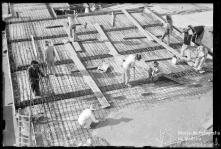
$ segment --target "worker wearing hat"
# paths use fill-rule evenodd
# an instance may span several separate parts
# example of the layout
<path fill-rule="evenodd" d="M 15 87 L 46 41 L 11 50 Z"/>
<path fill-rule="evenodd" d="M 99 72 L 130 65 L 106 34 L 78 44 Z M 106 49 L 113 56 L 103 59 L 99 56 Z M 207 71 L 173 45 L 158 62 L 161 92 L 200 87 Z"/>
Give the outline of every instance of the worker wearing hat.
<path fill-rule="evenodd" d="M 91 126 L 92 122 L 97 123 L 100 121 L 96 120 L 94 113 L 95 109 L 96 110 L 93 106 L 94 105 L 90 105 L 90 108 L 83 110 L 82 112 L 79 116 L 78 121 L 81 126 L 85 128 L 90 129 L 90 124 Z"/>
<path fill-rule="evenodd" d="M 129 55 L 126 59 L 126 60 L 123 61 L 123 71 L 124 69 L 123 77 L 123 81 L 126 86 L 132 86 L 127 82 L 129 82 L 130 76 L 130 69 L 133 68 L 134 70 L 134 74 L 135 72 L 135 62 L 136 60 L 140 61 L 141 60 L 141 56 L 140 54 L 136 54 L 134 55 L 133 54 Z"/>

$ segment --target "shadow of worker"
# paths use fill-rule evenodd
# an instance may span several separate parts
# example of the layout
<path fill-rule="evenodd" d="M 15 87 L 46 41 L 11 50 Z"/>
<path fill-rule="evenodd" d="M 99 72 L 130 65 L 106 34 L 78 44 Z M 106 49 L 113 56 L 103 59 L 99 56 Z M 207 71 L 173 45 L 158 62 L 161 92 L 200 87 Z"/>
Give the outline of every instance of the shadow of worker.
<path fill-rule="evenodd" d="M 132 120 L 133 119 L 123 117 L 119 119 L 108 118 L 104 121 L 100 121 L 99 123 L 92 123 L 91 126 L 92 129 L 95 129 L 107 126 L 111 126 L 116 125 L 122 122 L 128 122 Z"/>

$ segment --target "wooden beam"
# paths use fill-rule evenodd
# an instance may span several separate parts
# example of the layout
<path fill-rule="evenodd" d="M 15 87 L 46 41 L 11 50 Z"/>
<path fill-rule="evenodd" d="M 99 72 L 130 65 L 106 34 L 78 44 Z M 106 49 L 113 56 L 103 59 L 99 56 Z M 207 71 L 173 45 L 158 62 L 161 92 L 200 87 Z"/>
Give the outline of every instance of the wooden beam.
<path fill-rule="evenodd" d="M 149 35 L 137 21 L 125 10 L 123 9 L 122 11 L 127 17 L 139 30 L 141 32 L 146 36 L 148 40 L 152 40 L 154 39 L 150 36 Z"/>
<path fill-rule="evenodd" d="M 119 53 L 115 48 L 105 33 L 101 26 L 97 23 L 95 24 L 94 25 L 95 29 L 97 30 L 100 35 L 101 39 L 103 40 L 105 44 L 108 48 L 110 50 L 110 54 L 114 56 L 119 56 Z"/>
<path fill-rule="evenodd" d="M 109 11 L 98 11 L 87 13 L 79 13 L 78 18 L 81 17 L 90 16 L 105 15 L 111 14 L 113 11 L 115 15 L 122 14 L 124 14 L 119 10 L 111 10 Z M 51 18 L 43 18 L 30 20 L 18 21 L 10 21 L 6 23 L 10 24 L 25 23 L 30 22 L 36 22 L 48 20 L 62 19 L 67 18 L 67 15 L 61 15 L 63 16 L 58 16 L 55 18 L 49 17 Z M 137 9 L 128 9 L 128 11 L 131 11 L 129 12 L 134 13 L 143 12 L 143 8 L 137 8 L 139 9 L 135 8 Z"/>
<path fill-rule="evenodd" d="M 97 22 L 96 24 L 94 24 L 95 29 L 97 30 L 100 35 L 101 39 L 103 40 L 105 44 L 108 48 L 110 50 L 109 53 L 109 54 L 113 55 L 116 63 L 120 66 L 121 66 L 124 58 L 124 56 L 120 54 L 119 53 L 109 39 L 102 28 Z"/>
<path fill-rule="evenodd" d="M 172 48 L 170 47 L 159 39 L 154 35 L 148 31 L 143 29 L 139 23 L 125 10 L 122 10 L 123 13 L 127 16 L 129 20 L 135 24 L 138 28 L 146 37 L 150 39 L 150 37 L 156 41 L 165 48 L 173 54 L 182 59 L 187 60 L 187 59 L 182 57 L 181 54 Z"/>
<path fill-rule="evenodd" d="M 38 58 L 37 50 L 35 44 L 33 35 L 31 35 L 31 41 L 34 53 L 35 57 Z"/>
<path fill-rule="evenodd" d="M 76 54 L 77 48 L 79 51 L 83 51 L 82 50 L 77 42 L 72 42 L 72 46 L 69 42 L 65 44 L 65 47 L 68 52 L 70 57 L 73 61 L 79 70 L 83 77 L 85 81 L 89 86 L 94 93 L 100 103 L 103 109 L 104 108 L 109 107 L 110 105 L 101 91 L 94 80 L 92 78 L 83 64 L 79 58 L 77 52 Z M 67 32 L 67 26 L 64 26 L 65 31 Z M 69 40 L 71 40 L 70 38 Z"/>
<path fill-rule="evenodd" d="M 16 102 L 15 104 L 15 98 L 13 92 L 13 86 L 14 84 L 12 82 L 12 75 L 10 67 L 9 56 L 9 54 L 5 54 L 5 56 L 1 58 L 4 60 L 4 59 L 6 60 L 2 63 L 5 64 L 3 68 L 4 68 L 5 66 L 6 70 L 3 69 L 4 73 L 3 74 L 8 76 L 2 76 L 5 77 L 3 78 L 8 80 L 8 86 L 6 86 L 10 92 L 8 92 L 6 93 L 10 96 L 7 96 L 12 98 L 3 99 L 3 103 L 6 104 L 5 100 L 10 103 L 11 102 L 12 104 L 11 105 L 7 104 L 8 105 L 3 105 L 3 107 L 9 107 L 7 108 L 11 107 L 12 110 L 10 111 L 13 113 L 10 113 L 12 117 L 12 119 L 13 125 L 12 123 L 14 130 L 14 132 L 9 132 L 12 133 L 14 136 L 15 140 L 15 144 L 13 144 L 14 145 L 16 145 L 16 141 L 18 137 L 18 132 L 17 123 L 15 115 L 16 113 L 15 106 Z M 3 51 L 7 50 L 8 52 L 8 48 L 6 34 L 2 34 L 2 45 Z M 13 139 L 13 137 L 10 138 Z M 11 145 L 12 146 L 12 143 Z"/>
<path fill-rule="evenodd" d="M 76 53 L 74 49 L 73 51 L 73 45 L 72 47 L 71 43 L 67 43 L 66 45 L 65 43 L 65 47 L 68 52 L 70 57 L 74 62 L 77 67 L 82 75 L 85 81 L 89 86 L 94 93 L 100 103 L 103 109 L 104 108 L 109 107 L 110 105 L 105 97 L 95 82 L 92 78 L 83 64 L 79 58 L 77 53 Z"/>

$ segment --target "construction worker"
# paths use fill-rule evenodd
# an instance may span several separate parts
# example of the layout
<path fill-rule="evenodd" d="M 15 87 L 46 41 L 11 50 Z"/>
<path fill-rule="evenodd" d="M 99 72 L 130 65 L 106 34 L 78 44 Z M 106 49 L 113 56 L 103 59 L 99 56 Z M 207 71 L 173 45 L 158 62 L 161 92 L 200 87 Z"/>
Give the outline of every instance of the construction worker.
<path fill-rule="evenodd" d="M 166 16 L 165 31 L 161 39 L 162 43 L 163 41 L 163 40 L 165 37 L 166 35 L 168 37 L 167 41 L 167 45 L 171 44 L 170 43 L 170 36 L 172 33 L 173 27 L 173 23 L 172 19 L 170 15 L 166 15 Z"/>
<path fill-rule="evenodd" d="M 48 72 L 49 76 L 51 74 L 55 75 L 55 64 L 54 66 L 55 58 L 55 50 L 51 43 L 49 41 L 45 41 L 45 57 L 44 59 L 47 65 L 47 70 L 49 70 L 49 74 Z"/>
<path fill-rule="evenodd" d="M 185 50 L 189 48 L 190 46 L 190 44 L 192 36 L 193 35 L 189 34 L 189 30 L 191 29 L 188 28 L 183 30 L 184 36 L 184 40 L 181 50 L 181 56 L 184 57 L 184 54 Z"/>
<path fill-rule="evenodd" d="M 200 73 L 203 72 L 205 71 L 202 71 L 202 67 L 205 62 L 206 59 L 208 54 L 208 50 L 204 47 L 202 46 L 198 46 L 197 49 L 197 56 L 195 60 L 194 67 L 194 69 L 200 72 Z"/>
<path fill-rule="evenodd" d="M 123 61 L 123 68 L 124 72 L 123 77 L 123 81 L 125 85 L 126 86 L 130 86 L 128 87 L 132 86 L 128 83 L 130 78 L 130 69 L 133 68 L 134 72 L 134 76 L 135 74 L 135 62 L 136 60 L 140 61 L 141 60 L 141 56 L 140 54 L 132 55 L 133 54 L 129 55 L 126 59 L 126 60 Z"/>
<path fill-rule="evenodd" d="M 90 12 L 89 7 L 90 6 L 86 3 L 83 3 L 83 7 L 85 8 L 85 12 L 83 13 L 89 13 Z"/>
<path fill-rule="evenodd" d="M 96 110 L 93 106 L 92 104 L 89 109 L 87 109 L 83 110 L 81 114 L 79 116 L 78 121 L 80 125 L 84 128 L 90 129 L 90 124 L 91 126 L 92 122 L 97 123 L 100 121 L 96 120 L 94 113 L 95 109 Z"/>
<path fill-rule="evenodd" d="M 193 33 L 192 42 L 196 44 L 197 45 L 199 45 L 202 39 L 204 31 L 204 26 L 197 26 L 193 27 L 192 25 L 188 25 L 188 28 L 192 30 Z"/>
<path fill-rule="evenodd" d="M 153 62 L 153 67 L 150 67 L 148 71 L 149 77 L 149 79 L 152 83 L 152 81 L 156 81 L 160 78 L 158 77 L 161 77 L 163 74 L 159 66 L 159 63 L 156 61 Z"/>
<path fill-rule="evenodd" d="M 37 61 L 33 60 L 31 63 L 31 65 L 28 69 L 29 80 L 31 85 L 31 88 L 33 92 L 35 97 L 41 96 L 40 95 L 40 89 L 39 84 L 40 74 L 43 78 L 45 76 L 39 68 L 39 63 Z"/>
<path fill-rule="evenodd" d="M 76 28 L 77 18 L 78 14 L 77 13 L 76 14 L 74 10 L 74 14 L 70 14 L 69 12 L 68 16 L 68 20 L 69 32 L 69 38 L 74 41 L 76 41 L 77 40 L 76 35 Z"/>

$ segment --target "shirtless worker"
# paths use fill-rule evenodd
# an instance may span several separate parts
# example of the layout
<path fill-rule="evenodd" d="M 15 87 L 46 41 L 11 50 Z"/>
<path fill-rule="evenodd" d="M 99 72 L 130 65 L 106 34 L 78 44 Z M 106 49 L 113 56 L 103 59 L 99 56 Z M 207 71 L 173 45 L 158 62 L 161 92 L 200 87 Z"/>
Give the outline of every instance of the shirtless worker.
<path fill-rule="evenodd" d="M 49 70 L 49 74 L 48 72 L 49 76 L 51 74 L 55 75 L 55 64 L 54 66 L 55 58 L 55 53 L 54 49 L 55 50 L 54 48 L 49 41 L 45 41 L 45 57 L 44 59 L 47 65 L 47 70 Z"/>
<path fill-rule="evenodd" d="M 96 110 L 93 106 L 92 104 L 90 107 L 90 108 L 83 110 L 81 114 L 80 114 L 78 119 L 78 123 L 84 128 L 90 129 L 91 128 L 90 124 L 91 126 L 92 122 L 97 123 L 100 121 L 96 120 L 94 113 L 95 109 Z"/>
<path fill-rule="evenodd" d="M 172 33 L 173 27 L 173 23 L 172 19 L 170 15 L 166 15 L 166 20 L 167 22 L 165 24 L 165 31 L 161 39 L 162 43 L 164 39 L 167 35 L 168 36 L 167 43 L 168 46 L 170 43 L 170 36 Z"/>
<path fill-rule="evenodd" d="M 129 55 L 126 59 L 126 60 L 123 61 L 123 71 L 124 69 L 123 77 L 123 81 L 125 85 L 126 86 L 130 87 L 131 85 L 128 83 L 130 78 L 130 69 L 133 68 L 134 72 L 135 75 L 135 62 L 136 60 L 140 61 L 141 60 L 141 56 L 140 54 L 132 55 L 133 54 Z"/>
<path fill-rule="evenodd" d="M 78 14 L 74 12 L 74 14 L 68 14 L 68 25 L 69 35 L 69 39 L 70 37 L 72 41 L 76 41 L 77 40 L 76 35 L 76 28 L 77 18 Z"/>

